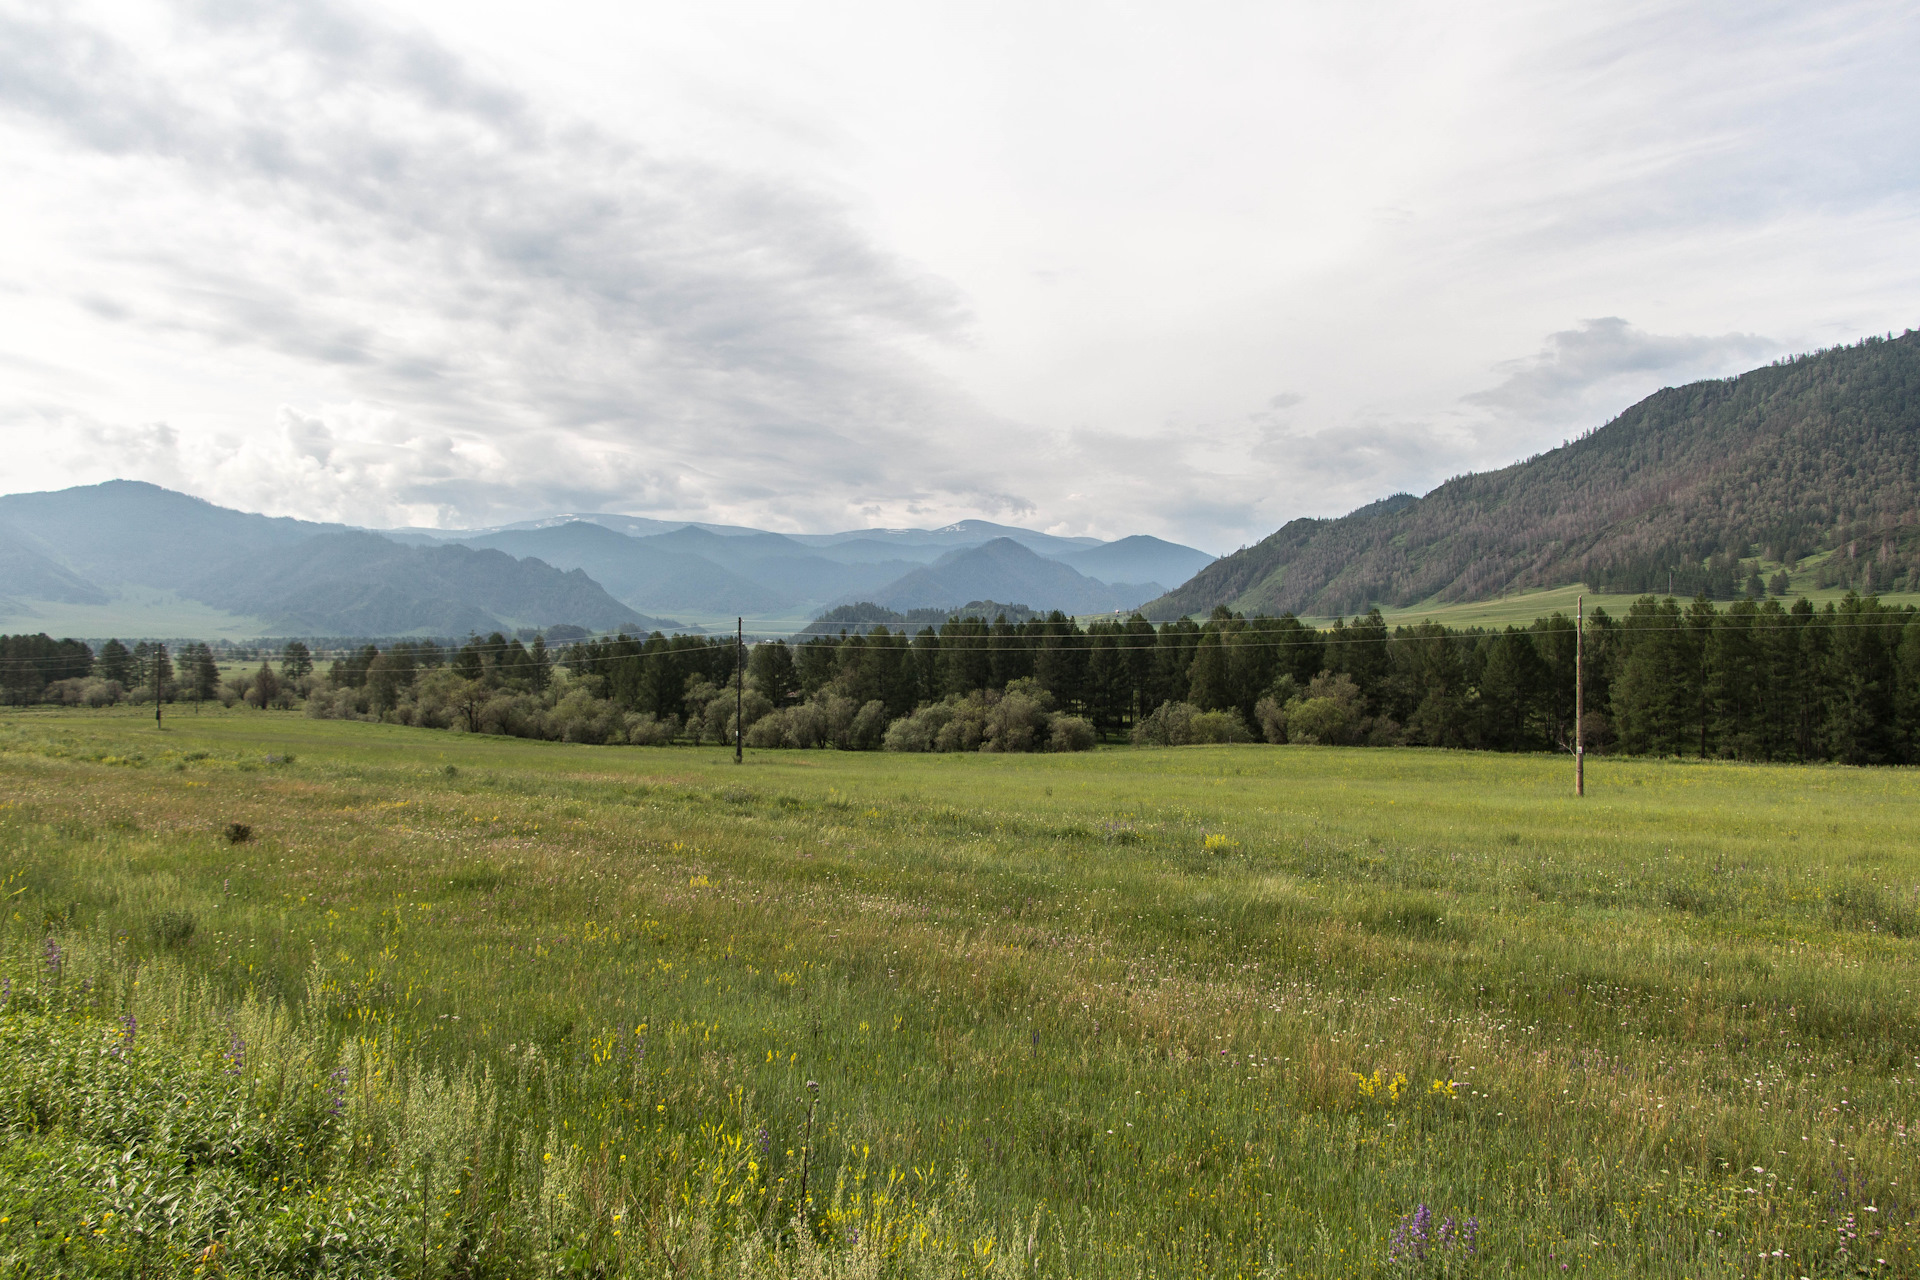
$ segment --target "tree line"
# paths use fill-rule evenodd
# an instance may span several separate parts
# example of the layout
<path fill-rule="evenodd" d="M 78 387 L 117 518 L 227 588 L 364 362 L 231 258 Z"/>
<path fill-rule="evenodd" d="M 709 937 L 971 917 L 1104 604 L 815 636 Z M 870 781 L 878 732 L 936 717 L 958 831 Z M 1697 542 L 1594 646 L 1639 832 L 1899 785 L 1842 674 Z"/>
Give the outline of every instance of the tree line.
<path fill-rule="evenodd" d="M 1318 630 L 1291 616 L 1247 617 L 1218 608 L 1210 618 L 1155 625 L 1138 616 L 1081 624 L 1058 613 L 1024 619 L 956 617 L 913 633 L 884 627 L 753 644 L 742 657 L 730 638 L 623 634 L 573 643 L 557 651 L 496 633 L 458 646 L 409 641 L 340 652 L 324 672 L 293 646 L 251 678 L 273 682 L 276 699 L 247 697 L 261 707 L 303 700 L 308 714 L 591 742 L 745 741 L 748 746 L 915 750 L 1072 750 L 1115 739 L 1158 744 L 1241 741 L 1428 746 L 1509 751 L 1571 750 L 1574 740 L 1576 623 L 1561 613 L 1505 629 L 1386 624 L 1377 609 Z M 1584 733 L 1588 750 L 1760 760 L 1901 763 L 1920 760 L 1920 614 L 1855 594 L 1822 607 L 1770 597 L 1717 606 L 1707 598 L 1643 597 L 1618 618 L 1598 609 L 1586 620 Z M 0 637 L 9 701 L 68 700 L 74 686 L 166 659 L 158 646 L 93 655 L 84 645 L 40 637 Z M 186 647 L 181 666 L 198 671 L 205 648 Z"/>

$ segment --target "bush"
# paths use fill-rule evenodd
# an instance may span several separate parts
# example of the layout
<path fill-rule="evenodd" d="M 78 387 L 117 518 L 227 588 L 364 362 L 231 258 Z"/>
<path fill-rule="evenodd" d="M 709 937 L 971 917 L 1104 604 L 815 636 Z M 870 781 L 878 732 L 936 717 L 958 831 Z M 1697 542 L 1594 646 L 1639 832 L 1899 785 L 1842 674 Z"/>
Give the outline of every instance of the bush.
<path fill-rule="evenodd" d="M 1175 701 L 1162 704 L 1146 717 L 1137 722 L 1130 733 L 1130 740 L 1137 745 L 1164 746 L 1185 745 L 1191 741 L 1191 723 L 1198 710 L 1190 704 Z"/>
<path fill-rule="evenodd" d="M 1253 738 L 1237 710 L 1202 712 L 1186 702 L 1170 702 L 1163 704 L 1135 726 L 1130 737 L 1136 745 L 1174 746 L 1250 742 Z"/>
<path fill-rule="evenodd" d="M 1051 750 L 1058 752 L 1090 750 L 1095 744 L 1097 736 L 1093 724 L 1083 717 L 1068 715 L 1056 715 L 1053 720 L 1049 744 Z"/>
<path fill-rule="evenodd" d="M 660 746 L 669 745 L 679 733 L 679 725 L 673 717 L 661 719 L 649 713 L 635 713 L 626 716 L 624 722 L 625 739 L 628 744 L 639 746 Z"/>
<path fill-rule="evenodd" d="M 1368 722 L 1359 690 L 1347 673 L 1322 673 L 1314 677 L 1304 697 L 1296 697 L 1286 705 L 1285 733 L 1289 741 L 1312 744 L 1351 745 L 1361 740 L 1373 726 Z"/>
<path fill-rule="evenodd" d="M 1251 743 L 1252 736 L 1239 712 L 1233 708 L 1195 714 L 1189 724 L 1190 742 L 1197 744 Z"/>
<path fill-rule="evenodd" d="M 115 704 L 125 699 L 126 693 L 120 682 L 96 677 L 72 678 L 51 683 L 47 686 L 44 696 L 46 700 L 68 706 L 102 707 Z"/>
<path fill-rule="evenodd" d="M 885 704 L 881 701 L 871 700 L 862 706 L 849 720 L 844 732 L 836 736 L 835 745 L 842 749 L 859 750 L 876 750 L 882 745 L 888 726 Z"/>
<path fill-rule="evenodd" d="M 1286 713 L 1283 704 L 1272 697 L 1263 697 L 1255 705 L 1255 716 L 1265 741 L 1274 744 L 1282 744 L 1288 741 Z"/>
<path fill-rule="evenodd" d="M 961 698 L 957 694 L 937 703 L 924 705 L 911 715 L 898 720 L 885 733 L 885 748 L 894 751 L 939 751 L 1026 752 L 1046 750 L 1083 750 L 1092 746 L 1096 735 L 1091 724 L 1080 718 L 1055 714 L 1051 697 L 1031 678 L 1011 681 L 1006 691 L 980 690 Z"/>
<path fill-rule="evenodd" d="M 546 717 L 547 735 L 565 742 L 602 744 L 634 741 L 628 722 L 610 702 L 593 698 L 585 689 L 572 689 L 560 698 Z M 642 729 L 643 738 L 657 736 L 659 721 Z M 670 725 L 667 736 L 672 737 Z"/>
<path fill-rule="evenodd" d="M 940 733 L 954 718 L 954 701 L 948 700 L 937 703 L 927 704 L 909 715 L 896 720 L 888 730 L 884 740 L 885 750 L 897 752 L 929 752 L 939 749 L 936 744 Z"/>

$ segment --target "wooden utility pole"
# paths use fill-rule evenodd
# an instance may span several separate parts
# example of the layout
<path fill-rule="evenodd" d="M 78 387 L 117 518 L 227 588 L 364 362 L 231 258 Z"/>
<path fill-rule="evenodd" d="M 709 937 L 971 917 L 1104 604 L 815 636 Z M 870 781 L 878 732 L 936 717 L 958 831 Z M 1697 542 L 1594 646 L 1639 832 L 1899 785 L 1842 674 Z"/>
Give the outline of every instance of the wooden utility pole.
<path fill-rule="evenodd" d="M 1576 648 L 1576 689 L 1575 728 L 1576 796 L 1584 797 L 1584 593 L 1577 597 Z"/>
<path fill-rule="evenodd" d="M 161 677 L 162 656 L 165 650 L 159 642 L 155 642 L 150 651 L 149 660 L 153 678 L 153 694 L 155 710 L 156 730 L 162 729 Z"/>
<path fill-rule="evenodd" d="M 736 764 L 743 763 L 743 724 L 744 665 L 743 618 L 737 617 L 736 648 L 736 715 L 735 726 Z"/>

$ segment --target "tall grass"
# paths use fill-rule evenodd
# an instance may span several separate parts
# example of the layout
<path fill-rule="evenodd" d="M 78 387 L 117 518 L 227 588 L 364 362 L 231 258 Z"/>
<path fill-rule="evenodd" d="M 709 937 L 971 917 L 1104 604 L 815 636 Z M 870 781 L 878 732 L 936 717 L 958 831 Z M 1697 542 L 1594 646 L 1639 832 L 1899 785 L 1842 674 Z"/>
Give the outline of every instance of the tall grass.
<path fill-rule="evenodd" d="M 255 1273 L 360 1265 L 277 1246 L 263 1224 L 321 1186 L 369 1223 L 366 1264 L 395 1274 L 782 1273 L 1137 1275 L 1373 1274 L 1430 1271 L 1697 1276 L 1913 1270 L 1916 886 L 1911 773 L 1626 761 L 1592 770 L 1588 802 L 1571 799 L 1560 760 L 1432 752 L 1220 747 L 1040 758 L 778 755 L 737 768 L 720 751 L 583 748 L 251 714 L 210 714 L 160 733 L 125 716 L 71 713 L 0 720 L 0 892 L 12 894 L 4 975 L 36 998 L 0 1013 L 10 1080 L 84 1080 L 79 1104 L 7 1096 L 9 1198 L 34 1185 L 21 1152 L 125 1154 L 126 1135 L 88 1127 L 140 1079 L 179 1077 L 170 1105 L 241 1117 L 279 1163 L 217 1165 L 254 1208 L 159 1230 L 149 1247 L 185 1266 L 214 1244 Z M 85 1173 L 29 1227 L 0 1222 L 0 1245 L 22 1258 L 100 1207 Z M 1432 1240 L 1447 1218 L 1478 1221 L 1473 1253 Z M 50 940 L 70 956 L 53 991 L 43 951 Z M 245 1077 L 226 1062 L 235 1027 L 247 1049 Z"/>

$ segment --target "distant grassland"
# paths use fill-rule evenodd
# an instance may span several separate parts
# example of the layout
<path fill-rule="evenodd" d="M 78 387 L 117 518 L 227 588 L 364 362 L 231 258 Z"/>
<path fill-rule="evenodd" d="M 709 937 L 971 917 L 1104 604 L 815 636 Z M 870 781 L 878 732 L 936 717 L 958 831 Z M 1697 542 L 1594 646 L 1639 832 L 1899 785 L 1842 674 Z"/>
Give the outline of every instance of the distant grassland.
<path fill-rule="evenodd" d="M 0 722 L 0 892 L 11 894 L 4 954 L 0 1260 L 29 1275 L 64 1248 L 70 1274 L 124 1274 L 143 1257 L 189 1275 L 211 1248 L 240 1274 L 302 1273 L 301 1230 L 365 1251 L 358 1274 L 1414 1275 L 1916 1275 L 1920 856 L 1915 772 L 1596 759 L 1577 802 L 1566 759 L 1412 750 L 1217 747 L 1032 756 L 769 752 L 585 747 L 215 709 L 169 714 L 164 733 L 135 713 L 9 712 Z M 110 1108 L 123 1105 L 162 1154 L 211 1109 L 260 1137 L 192 1148 L 177 1226 L 130 1226 L 84 1161 L 118 1159 Z M 239 1212 L 206 1211 L 216 1173 Z M 1425 1242 L 1397 1227 L 1425 1204 Z M 183 1084 L 141 1092 L 162 1066 Z"/>
<path fill-rule="evenodd" d="M 1602 608 L 1615 618 L 1623 616 L 1631 605 L 1646 594 L 1604 594 L 1589 592 L 1577 585 L 1522 592 L 1492 600 L 1454 603 L 1424 602 L 1402 608 L 1381 608 L 1382 616 L 1390 626 L 1416 624 L 1427 619 L 1454 628 L 1481 627 L 1499 630 L 1509 625 L 1524 628 L 1557 612 L 1573 618 L 1579 598 L 1584 592 L 1586 613 Z M 1842 601 L 1848 593 L 1845 587 L 1815 588 L 1813 571 L 1794 574 L 1795 587 L 1782 601 L 1787 605 L 1804 596 L 1817 607 Z M 1920 593 L 1882 592 L 1876 596 L 1887 607 L 1920 606 Z M 1321 627 L 1330 625 L 1333 619 L 1310 618 L 1302 620 Z"/>

